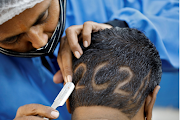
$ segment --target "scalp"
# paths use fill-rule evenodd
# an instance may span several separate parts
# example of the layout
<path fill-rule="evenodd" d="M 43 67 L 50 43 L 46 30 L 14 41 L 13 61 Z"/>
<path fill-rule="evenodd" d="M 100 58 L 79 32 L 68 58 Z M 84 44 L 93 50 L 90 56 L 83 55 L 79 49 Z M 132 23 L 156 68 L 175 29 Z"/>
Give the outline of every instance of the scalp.
<path fill-rule="evenodd" d="M 72 111 L 77 107 L 82 106 L 92 106 L 96 105 L 101 106 L 106 106 L 118 109 L 125 114 L 130 118 L 134 116 L 140 108 L 148 94 L 153 91 L 154 87 L 160 83 L 161 75 L 162 72 L 161 67 L 161 61 L 158 53 L 155 47 L 143 33 L 135 29 L 125 28 L 113 28 L 100 31 L 92 34 L 92 44 L 87 48 L 83 48 L 84 53 L 78 61 L 75 57 L 73 60 L 73 66 L 74 72 L 73 81 L 76 85 L 76 89 L 71 96 L 70 100 Z"/>

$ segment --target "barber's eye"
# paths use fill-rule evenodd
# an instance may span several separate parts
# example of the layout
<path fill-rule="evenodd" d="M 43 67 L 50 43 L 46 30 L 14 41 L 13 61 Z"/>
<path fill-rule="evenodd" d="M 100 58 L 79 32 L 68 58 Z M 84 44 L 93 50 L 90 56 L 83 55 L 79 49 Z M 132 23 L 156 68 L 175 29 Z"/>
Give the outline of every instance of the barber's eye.
<path fill-rule="evenodd" d="M 40 21 L 41 22 L 46 22 L 48 17 L 48 11 L 47 9 L 43 17 Z"/>
<path fill-rule="evenodd" d="M 4 44 L 10 45 L 18 42 L 18 38 L 19 36 L 20 35 L 9 38 L 2 42 Z"/>
<path fill-rule="evenodd" d="M 48 21 L 48 15 L 49 17 L 48 9 L 47 9 L 44 14 L 41 18 L 41 19 L 38 20 L 34 25 L 42 24 Z"/>
<path fill-rule="evenodd" d="M 21 34 L 8 38 L 5 40 L 0 42 L 6 45 L 13 45 L 19 43 L 19 42 L 21 38 L 25 33 L 21 33 Z"/>

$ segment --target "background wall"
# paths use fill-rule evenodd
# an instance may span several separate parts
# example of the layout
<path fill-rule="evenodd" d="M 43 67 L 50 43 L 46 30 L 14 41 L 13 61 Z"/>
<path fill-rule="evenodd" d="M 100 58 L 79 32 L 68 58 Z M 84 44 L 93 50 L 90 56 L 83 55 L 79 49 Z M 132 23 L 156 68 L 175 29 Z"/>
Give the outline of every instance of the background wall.
<path fill-rule="evenodd" d="M 177 72 L 163 72 L 162 79 L 160 86 L 161 86 L 160 90 L 157 96 L 157 97 L 153 111 L 153 115 L 152 120 L 179 120 L 179 71 L 175 71 Z"/>

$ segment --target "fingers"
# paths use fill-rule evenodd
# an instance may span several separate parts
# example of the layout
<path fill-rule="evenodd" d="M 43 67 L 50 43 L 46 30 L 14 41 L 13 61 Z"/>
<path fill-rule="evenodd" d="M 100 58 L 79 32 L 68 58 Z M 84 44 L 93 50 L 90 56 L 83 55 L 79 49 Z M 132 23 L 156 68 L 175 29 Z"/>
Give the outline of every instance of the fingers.
<path fill-rule="evenodd" d="M 70 27 L 66 29 L 66 34 L 67 38 L 70 48 L 74 54 L 76 58 L 80 58 L 80 57 L 83 53 L 83 52 L 79 44 L 78 38 L 81 33 L 83 38 L 83 43 L 84 47 L 88 47 L 90 45 L 91 41 L 91 33 L 94 32 L 98 31 L 98 30 L 107 28 L 111 28 L 113 26 L 106 24 L 102 24 L 90 21 L 85 22 L 83 25 L 78 25 L 70 26 Z"/>
<path fill-rule="evenodd" d="M 65 37 L 62 39 L 61 40 L 60 51 L 59 49 L 57 60 L 59 65 L 61 69 L 62 74 L 65 82 L 71 82 L 72 80 L 72 76 L 71 78 L 72 74 L 72 55 L 70 47 L 67 40 L 66 41 L 66 37 Z"/>
<path fill-rule="evenodd" d="M 54 75 L 53 79 L 54 83 L 59 84 L 57 83 L 62 83 L 63 82 L 63 78 L 61 70 L 60 70 Z"/>
<path fill-rule="evenodd" d="M 83 37 L 83 43 L 84 47 L 88 47 L 90 45 L 91 41 L 91 34 L 93 30 L 94 26 L 93 28 L 93 24 L 90 24 L 90 22 L 85 22 L 83 25 L 82 35 Z"/>
<path fill-rule="evenodd" d="M 80 58 L 80 57 L 83 53 L 83 52 L 79 44 L 78 37 L 80 34 L 82 30 L 83 26 L 81 25 L 75 25 L 77 26 L 72 26 L 66 29 L 66 33 L 67 39 L 69 43 L 70 48 L 75 56 L 76 58 Z"/>
<path fill-rule="evenodd" d="M 100 24 L 95 22 L 89 21 L 88 21 L 84 23 L 83 26 L 83 30 L 82 34 L 83 38 L 83 43 L 84 47 L 88 47 L 91 43 L 91 34 L 92 32 L 96 32 L 101 29 L 109 28 L 113 27 L 107 24 Z"/>
<path fill-rule="evenodd" d="M 46 106 L 39 104 L 30 104 L 22 106 L 17 110 L 16 117 L 16 118 L 20 118 L 26 116 L 36 116 L 36 115 L 48 118 L 54 119 L 58 118 L 59 114 L 60 113 L 56 110 L 48 106 Z"/>
<path fill-rule="evenodd" d="M 33 116 L 23 116 L 21 117 L 17 117 L 14 119 L 12 120 L 46 120 L 42 118 L 43 117 Z"/>

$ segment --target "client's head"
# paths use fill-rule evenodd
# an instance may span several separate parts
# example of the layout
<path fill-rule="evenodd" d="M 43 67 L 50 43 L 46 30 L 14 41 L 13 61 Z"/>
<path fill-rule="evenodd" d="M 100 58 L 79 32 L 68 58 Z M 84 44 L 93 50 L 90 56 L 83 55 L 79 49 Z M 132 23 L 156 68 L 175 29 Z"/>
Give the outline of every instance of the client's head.
<path fill-rule="evenodd" d="M 92 34 L 91 45 L 87 48 L 83 48 L 83 54 L 80 59 L 73 58 L 73 82 L 76 86 L 74 91 L 70 97 L 70 107 L 72 115 L 72 120 L 100 119 L 113 120 L 126 120 L 130 119 L 135 120 L 143 120 L 146 118 L 151 119 L 153 107 L 159 87 L 162 72 L 161 67 L 161 61 L 158 52 L 155 47 L 145 35 L 141 32 L 135 29 L 125 28 L 119 28 L 114 28 L 102 30 Z"/>

